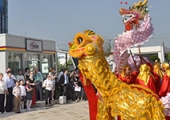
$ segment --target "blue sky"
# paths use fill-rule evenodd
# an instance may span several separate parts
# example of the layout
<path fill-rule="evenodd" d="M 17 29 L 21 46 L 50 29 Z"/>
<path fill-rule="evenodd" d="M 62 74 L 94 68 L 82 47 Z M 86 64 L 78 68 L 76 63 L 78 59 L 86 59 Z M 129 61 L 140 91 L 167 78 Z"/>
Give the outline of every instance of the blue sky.
<path fill-rule="evenodd" d="M 124 28 L 121 17 L 118 12 L 119 8 L 124 7 L 128 8 L 130 6 L 139 0 L 8 0 L 9 7 L 8 11 L 9 15 L 9 33 L 19 35 L 25 36 L 24 35 L 37 38 L 41 38 L 45 39 L 56 40 L 57 43 L 60 49 L 68 49 L 67 42 L 72 41 L 76 32 L 80 32 L 86 29 L 91 29 L 102 36 L 107 40 L 109 39 L 113 39 L 119 34 L 123 32 Z M 152 18 L 152 22 L 155 30 L 153 35 L 154 39 L 150 39 L 147 45 L 160 45 L 163 40 L 168 48 L 170 44 L 170 14 L 169 12 L 170 0 L 150 0 L 149 3 L 152 7 L 150 9 L 150 14 Z M 120 2 L 128 2 L 128 5 L 121 5 Z"/>

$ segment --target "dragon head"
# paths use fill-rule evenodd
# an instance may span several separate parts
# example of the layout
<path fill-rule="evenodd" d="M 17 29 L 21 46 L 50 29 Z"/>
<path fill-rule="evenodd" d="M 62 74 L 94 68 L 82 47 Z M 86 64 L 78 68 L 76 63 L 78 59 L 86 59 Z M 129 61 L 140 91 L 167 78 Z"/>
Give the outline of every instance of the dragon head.
<path fill-rule="evenodd" d="M 144 0 L 144 2 L 140 1 L 137 3 L 136 3 L 129 8 L 130 9 L 121 8 L 119 11 L 123 18 L 124 17 L 131 17 L 127 20 L 129 20 L 133 18 L 140 20 L 143 20 L 145 15 L 148 14 L 149 10 L 148 12 L 148 8 L 146 4 L 148 3 L 148 0 Z"/>
<path fill-rule="evenodd" d="M 69 48 L 69 53 L 72 57 L 77 58 L 81 58 L 85 56 L 90 56 L 94 55 L 94 54 L 99 52 L 103 52 L 103 45 L 104 41 L 101 36 L 94 34 L 96 33 L 90 30 L 85 30 L 84 33 L 77 33 L 74 38 L 73 42 L 70 42 L 69 44 L 70 50 Z"/>

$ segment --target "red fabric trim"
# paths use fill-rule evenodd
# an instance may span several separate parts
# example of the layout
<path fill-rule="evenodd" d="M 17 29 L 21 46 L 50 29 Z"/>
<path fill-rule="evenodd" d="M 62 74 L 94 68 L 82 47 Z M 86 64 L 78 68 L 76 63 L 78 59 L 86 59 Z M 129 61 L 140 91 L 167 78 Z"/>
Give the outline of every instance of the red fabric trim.
<path fill-rule="evenodd" d="M 92 83 L 90 81 L 88 85 L 84 85 L 83 77 L 81 73 L 80 74 L 80 79 L 82 83 L 84 89 L 88 100 L 89 108 L 90 120 L 96 120 L 97 112 L 97 102 L 98 98 L 93 87 Z"/>

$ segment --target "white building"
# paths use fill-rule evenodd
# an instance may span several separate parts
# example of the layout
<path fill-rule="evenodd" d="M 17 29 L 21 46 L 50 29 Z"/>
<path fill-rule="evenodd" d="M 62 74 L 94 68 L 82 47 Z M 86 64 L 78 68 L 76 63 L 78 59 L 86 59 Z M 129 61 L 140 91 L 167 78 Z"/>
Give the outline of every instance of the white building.
<path fill-rule="evenodd" d="M 161 62 L 165 62 L 166 61 L 166 57 L 167 55 L 170 51 L 170 49 L 164 46 L 164 44 L 160 45 L 162 46 L 154 46 L 144 47 L 140 47 L 140 50 L 141 54 L 147 57 L 152 56 L 150 55 L 155 55 L 159 57 L 157 58 L 159 58 Z M 139 52 L 139 49 L 137 48 L 131 48 L 132 54 L 137 54 L 138 56 Z"/>
<path fill-rule="evenodd" d="M 169 52 L 170 54 L 170 49 L 164 46 L 164 44 L 160 45 L 162 46 L 152 46 L 144 47 L 140 47 L 140 51 L 142 55 L 148 57 L 148 58 L 152 55 L 156 55 L 160 60 L 162 62 L 168 61 L 165 59 L 167 58 L 166 55 L 167 57 Z M 114 71 L 116 67 L 116 66 L 113 59 L 114 57 L 114 55 L 111 55 L 105 59 L 108 61 L 108 62 L 110 66 L 112 71 Z M 132 54 L 137 55 L 139 55 L 139 49 L 137 48 L 131 48 L 131 50 Z"/>
<path fill-rule="evenodd" d="M 19 36 L 7 34 L 0 34 L 0 57 L 1 55 L 0 64 L 1 62 L 0 72 L 4 73 L 6 70 L 6 68 L 10 67 L 15 75 L 17 74 L 18 69 L 23 69 L 23 70 L 27 67 L 31 69 L 35 67 L 38 67 L 41 72 L 44 73 L 48 73 L 48 68 L 52 67 L 56 67 L 56 47 L 55 49 L 56 42 L 51 40 L 45 40 L 28 37 Z"/>

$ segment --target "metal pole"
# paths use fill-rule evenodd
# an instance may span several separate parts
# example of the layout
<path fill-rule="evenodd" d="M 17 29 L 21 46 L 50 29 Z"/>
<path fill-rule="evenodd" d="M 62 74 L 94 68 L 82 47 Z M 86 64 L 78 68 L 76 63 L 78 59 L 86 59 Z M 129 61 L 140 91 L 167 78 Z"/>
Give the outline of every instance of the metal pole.
<path fill-rule="evenodd" d="M 130 54 L 134 63 L 137 70 L 138 70 L 138 68 L 136 64 L 136 61 L 135 61 L 133 56 L 131 50 L 129 50 L 130 52 Z"/>
<path fill-rule="evenodd" d="M 67 53 L 65 53 L 66 63 L 66 70 L 68 65 L 67 62 Z"/>

